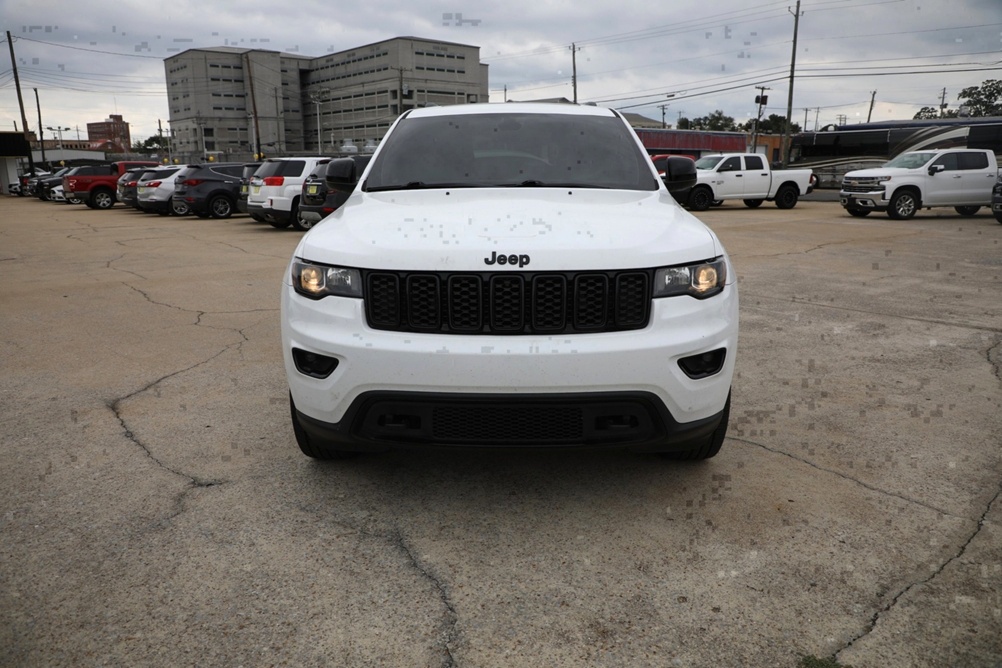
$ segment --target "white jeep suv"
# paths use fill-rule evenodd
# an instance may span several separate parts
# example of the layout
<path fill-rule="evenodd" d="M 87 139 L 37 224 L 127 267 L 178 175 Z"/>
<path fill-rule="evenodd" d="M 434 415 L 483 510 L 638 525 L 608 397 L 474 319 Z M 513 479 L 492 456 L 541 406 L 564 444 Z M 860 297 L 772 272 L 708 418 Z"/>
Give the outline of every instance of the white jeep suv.
<path fill-rule="evenodd" d="M 324 460 L 399 447 L 614 447 L 700 460 L 717 454 L 726 433 L 738 335 L 738 297 L 735 271 L 715 234 L 675 202 L 628 123 L 614 110 L 590 106 L 506 103 L 416 109 L 399 117 L 360 176 L 352 160 L 331 160 L 326 174 L 329 187 L 353 192 L 342 207 L 303 236 L 286 272 L 281 302 L 282 346 L 290 390 L 292 426 L 301 451 Z"/>

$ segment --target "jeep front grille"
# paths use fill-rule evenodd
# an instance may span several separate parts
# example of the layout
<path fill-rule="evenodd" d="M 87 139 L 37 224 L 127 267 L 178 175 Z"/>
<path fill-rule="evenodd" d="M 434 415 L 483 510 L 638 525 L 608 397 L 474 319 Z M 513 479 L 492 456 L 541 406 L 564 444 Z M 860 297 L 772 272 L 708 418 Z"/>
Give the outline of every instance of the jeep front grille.
<path fill-rule="evenodd" d="M 381 330 L 454 334 L 551 334 L 619 331 L 641 329 L 647 325 L 650 311 L 650 272 L 643 270 L 624 271 L 539 273 L 531 272 L 416 273 L 365 271 L 365 309 L 369 326 Z"/>

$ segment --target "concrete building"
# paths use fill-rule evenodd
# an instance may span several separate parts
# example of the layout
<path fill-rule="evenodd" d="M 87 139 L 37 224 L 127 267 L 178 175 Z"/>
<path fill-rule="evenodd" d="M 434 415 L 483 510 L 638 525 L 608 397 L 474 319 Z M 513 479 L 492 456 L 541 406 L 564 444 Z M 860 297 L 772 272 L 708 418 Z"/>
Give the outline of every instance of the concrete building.
<path fill-rule="evenodd" d="M 401 37 L 315 58 L 269 50 L 222 47 L 191 49 L 165 59 L 166 81 L 168 89 L 172 153 L 183 161 L 213 155 L 220 159 L 248 159 L 255 154 L 274 156 L 300 153 L 329 154 L 377 143 L 401 112 L 421 106 L 488 102 L 488 65 L 480 63 L 479 47 L 412 37 Z"/>

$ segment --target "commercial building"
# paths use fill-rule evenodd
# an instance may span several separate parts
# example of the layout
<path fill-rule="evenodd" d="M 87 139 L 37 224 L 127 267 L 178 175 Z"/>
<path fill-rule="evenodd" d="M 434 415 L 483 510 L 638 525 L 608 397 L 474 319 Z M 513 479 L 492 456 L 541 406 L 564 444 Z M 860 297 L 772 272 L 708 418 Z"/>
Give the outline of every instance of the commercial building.
<path fill-rule="evenodd" d="M 128 152 L 132 146 L 129 123 L 124 121 L 122 115 L 111 115 L 104 122 L 87 123 L 87 134 L 90 142 L 113 142 L 116 152 Z"/>
<path fill-rule="evenodd" d="M 316 58 L 270 50 L 223 47 L 189 49 L 164 60 L 169 101 L 172 153 L 183 161 L 213 154 L 221 159 L 237 159 L 255 154 L 278 155 L 302 153 L 327 154 L 375 145 L 399 114 L 413 107 L 488 102 L 488 66 L 480 62 L 479 47 L 412 37 L 400 37 Z"/>

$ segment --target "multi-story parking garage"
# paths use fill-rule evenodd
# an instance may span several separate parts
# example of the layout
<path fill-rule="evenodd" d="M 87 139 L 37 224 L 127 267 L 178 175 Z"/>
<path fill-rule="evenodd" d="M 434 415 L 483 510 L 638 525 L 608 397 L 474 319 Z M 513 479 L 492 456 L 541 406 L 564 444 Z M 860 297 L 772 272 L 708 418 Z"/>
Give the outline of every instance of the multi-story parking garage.
<path fill-rule="evenodd" d="M 480 63 L 480 47 L 410 37 L 401 37 L 319 57 L 311 57 L 277 51 L 226 46 L 190 49 L 164 60 L 169 101 L 172 153 L 183 160 L 208 155 L 238 159 L 256 154 L 274 155 L 301 152 L 331 153 L 346 145 L 361 148 L 378 141 L 399 114 L 413 107 L 487 102 L 488 98 L 488 65 Z"/>

